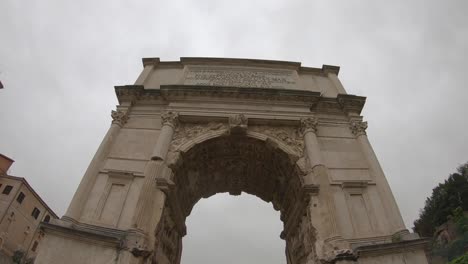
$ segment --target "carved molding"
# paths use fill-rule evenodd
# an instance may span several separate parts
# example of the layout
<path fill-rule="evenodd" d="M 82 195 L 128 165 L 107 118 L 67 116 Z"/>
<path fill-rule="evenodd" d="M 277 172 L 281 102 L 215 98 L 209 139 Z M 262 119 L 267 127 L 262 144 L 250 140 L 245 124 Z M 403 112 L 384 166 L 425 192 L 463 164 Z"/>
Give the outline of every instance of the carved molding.
<path fill-rule="evenodd" d="M 167 258 L 167 263 L 179 263 L 180 261 L 181 242 L 182 236 L 179 231 L 173 217 L 173 213 L 167 204 L 164 209 L 156 230 L 156 231 L 155 252 L 153 255 L 151 263 L 161 263 L 161 257 Z"/>
<path fill-rule="evenodd" d="M 111 114 L 112 120 L 113 118 L 112 124 L 116 124 L 120 126 L 124 126 L 128 119 L 128 116 L 127 111 L 117 110 L 116 111 L 112 110 Z"/>
<path fill-rule="evenodd" d="M 368 181 L 344 181 L 346 182 L 342 182 L 341 187 L 349 193 L 352 194 L 361 194 L 363 193 L 365 188 L 367 188 L 368 184 Z"/>
<path fill-rule="evenodd" d="M 210 133 L 211 132 L 218 132 L 223 130 L 228 131 L 228 126 L 224 123 L 220 123 L 210 122 L 212 123 L 204 124 L 182 123 L 177 127 L 173 137 L 170 152 L 175 152 L 182 145 L 187 142 L 196 138 L 201 135 Z M 175 154 L 171 154 L 172 156 Z"/>
<path fill-rule="evenodd" d="M 311 222 L 311 218 L 309 214 L 305 213 L 299 219 L 294 233 L 289 234 L 286 238 L 288 251 L 290 257 L 294 261 L 291 263 L 320 263 L 317 255 L 315 250 L 316 242 L 316 231 Z"/>
<path fill-rule="evenodd" d="M 366 99 L 366 97 L 344 94 L 339 94 L 337 97 L 337 101 L 341 106 L 343 110 L 349 114 L 355 114 L 359 115 L 361 112 L 364 106 Z"/>
<path fill-rule="evenodd" d="M 368 126 L 367 122 L 359 121 L 355 120 L 357 121 L 352 121 L 350 124 L 350 128 L 354 136 L 358 137 L 362 135 L 366 135 L 366 130 Z"/>
<path fill-rule="evenodd" d="M 223 134 L 223 131 L 227 133 L 230 127 L 227 123 L 212 122 L 207 124 L 189 123 L 180 123 L 175 132 L 173 138 L 168 156 L 168 162 L 172 167 L 175 166 L 177 161 L 180 157 L 180 153 L 177 152 L 183 145 L 203 135 L 209 136 L 209 135 L 214 133 L 219 134 Z M 257 125 L 255 126 L 249 126 L 248 131 L 259 133 L 283 143 L 284 145 L 289 147 L 298 157 L 302 157 L 304 150 L 304 141 L 299 130 L 295 127 L 289 126 L 269 126 Z"/>
<path fill-rule="evenodd" d="M 297 128 L 288 126 L 249 126 L 249 131 L 257 132 L 265 135 L 284 143 L 284 144 L 288 146 L 301 157 L 303 156 L 304 146 L 304 141 Z"/>
<path fill-rule="evenodd" d="M 170 126 L 174 128 L 174 129 L 178 126 L 179 122 L 179 116 L 177 112 L 171 111 L 165 111 L 161 113 L 161 120 L 162 126 Z"/>
<path fill-rule="evenodd" d="M 300 123 L 301 131 L 304 135 L 305 134 L 309 132 L 316 133 L 317 130 L 318 120 L 316 117 L 307 117 L 305 118 L 301 118 Z"/>
<path fill-rule="evenodd" d="M 220 87 L 215 86 L 185 85 L 161 85 L 160 89 L 146 89 L 140 85 L 129 85 L 125 86 L 116 86 L 115 89 L 119 102 L 141 100 L 170 100 L 188 96 L 197 97 L 211 97 L 235 99 L 256 100 L 262 100 L 267 101 L 270 103 L 277 101 L 286 101 L 296 103 L 294 104 L 301 103 L 313 104 L 320 100 L 320 93 L 311 91 L 279 89 L 261 88 Z"/>
<path fill-rule="evenodd" d="M 233 133 L 245 133 L 247 129 L 248 120 L 246 116 L 243 114 L 239 114 L 229 117 L 229 122 L 230 132 Z"/>

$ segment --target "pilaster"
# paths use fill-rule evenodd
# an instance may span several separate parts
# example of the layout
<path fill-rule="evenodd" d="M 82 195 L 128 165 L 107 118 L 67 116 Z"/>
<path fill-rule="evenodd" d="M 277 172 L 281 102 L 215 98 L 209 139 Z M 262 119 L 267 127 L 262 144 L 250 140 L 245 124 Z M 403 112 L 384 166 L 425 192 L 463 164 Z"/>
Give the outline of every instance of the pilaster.
<path fill-rule="evenodd" d="M 350 123 L 350 130 L 356 138 L 363 154 L 369 166 L 369 169 L 378 190 L 382 196 L 383 206 L 387 214 L 387 218 L 391 227 L 393 233 L 408 232 L 405 226 L 400 212 L 398 208 L 394 197 L 391 191 L 387 180 L 368 139 L 366 132 L 368 125 L 367 123 L 359 119 L 352 119 Z"/>
<path fill-rule="evenodd" d="M 108 155 L 116 137 L 119 133 L 120 129 L 124 126 L 128 119 L 128 113 L 130 105 L 126 106 L 120 107 L 115 111 L 111 111 L 112 122 L 110 127 L 99 147 L 92 160 L 82 179 L 66 213 L 62 218 L 65 220 L 74 222 L 79 220 L 87 199 L 104 161 Z"/>
<path fill-rule="evenodd" d="M 133 223 L 134 228 L 144 233 L 149 234 L 153 232 L 164 207 L 166 197 L 165 193 L 157 189 L 158 184 L 164 176 L 168 170 L 165 160 L 173 137 L 174 131 L 178 123 L 178 113 L 169 111 L 161 113 L 162 127 L 158 140 L 154 148 L 151 160 L 147 163 L 144 174 L 145 176 L 143 187 L 140 192 L 135 212 Z"/>
<path fill-rule="evenodd" d="M 316 226 L 317 234 L 317 243 L 323 243 L 317 246 L 317 254 L 323 256 L 330 253 L 326 252 L 338 245 L 334 245 L 336 241 L 341 241 L 342 239 L 337 226 L 336 219 L 337 215 L 332 190 L 329 181 L 328 169 L 324 164 L 316 134 L 318 126 L 318 119 L 314 117 L 307 117 L 300 120 L 302 133 L 304 138 L 305 148 L 305 152 L 311 169 L 305 180 L 306 184 L 314 183 L 319 185 L 320 189 L 315 201 L 313 207 L 310 208 L 312 220 L 312 225 Z M 318 203 L 318 208 L 316 207 Z"/>

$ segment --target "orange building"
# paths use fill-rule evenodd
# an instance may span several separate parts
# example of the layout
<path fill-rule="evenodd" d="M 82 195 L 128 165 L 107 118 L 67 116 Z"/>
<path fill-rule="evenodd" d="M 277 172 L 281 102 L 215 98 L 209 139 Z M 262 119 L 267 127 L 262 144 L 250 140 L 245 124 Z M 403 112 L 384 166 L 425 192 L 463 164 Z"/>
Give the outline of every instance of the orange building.
<path fill-rule="evenodd" d="M 8 170 L 14 161 L 0 153 L 0 256 L 0 262 L 9 261 L 15 253 L 23 254 L 23 260 L 33 259 L 35 256 L 43 235 L 39 228 L 40 222 L 48 222 L 52 219 L 57 219 L 58 217 L 47 205 L 34 190 L 24 178 L 8 175 Z"/>

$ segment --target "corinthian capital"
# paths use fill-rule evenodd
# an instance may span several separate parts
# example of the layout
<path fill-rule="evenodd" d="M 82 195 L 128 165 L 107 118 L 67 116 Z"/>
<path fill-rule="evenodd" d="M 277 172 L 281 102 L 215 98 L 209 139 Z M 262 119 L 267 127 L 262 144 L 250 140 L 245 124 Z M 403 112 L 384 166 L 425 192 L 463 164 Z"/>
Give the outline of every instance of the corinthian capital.
<path fill-rule="evenodd" d="M 367 122 L 359 121 L 352 121 L 350 124 L 350 128 L 353 134 L 357 137 L 362 135 L 366 135 L 366 130 L 368 126 Z"/>
<path fill-rule="evenodd" d="M 316 117 L 307 117 L 305 118 L 301 118 L 300 121 L 300 129 L 303 134 L 310 132 L 315 133 L 316 133 L 317 129 L 318 121 Z"/>
<path fill-rule="evenodd" d="M 177 112 L 171 111 L 166 111 L 161 113 L 162 125 L 165 126 L 170 126 L 174 128 L 176 128 L 179 122 L 179 116 Z"/>
<path fill-rule="evenodd" d="M 127 122 L 128 118 L 128 116 L 127 111 L 117 110 L 116 111 L 112 110 L 111 114 L 112 120 L 113 118 L 112 124 L 116 124 L 120 126 L 122 126 Z"/>

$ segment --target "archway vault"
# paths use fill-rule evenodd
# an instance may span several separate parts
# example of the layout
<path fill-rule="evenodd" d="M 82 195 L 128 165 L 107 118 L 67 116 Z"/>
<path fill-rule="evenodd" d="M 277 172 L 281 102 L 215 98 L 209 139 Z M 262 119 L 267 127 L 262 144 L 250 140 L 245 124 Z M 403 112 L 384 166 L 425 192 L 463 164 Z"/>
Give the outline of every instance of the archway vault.
<path fill-rule="evenodd" d="M 305 259 L 313 250 L 313 245 L 304 248 L 304 243 L 312 243 L 314 239 L 314 230 L 307 215 L 310 196 L 317 192 L 318 188 L 304 185 L 303 176 L 304 172 L 300 165 L 298 154 L 291 148 L 276 139 L 257 132 L 245 133 L 231 133 L 224 131 L 211 131 L 201 134 L 177 147 L 177 136 L 169 161 L 169 169 L 164 178 L 158 180 L 158 184 L 167 196 L 165 209 L 156 232 L 156 250 L 155 259 L 166 258 L 172 263 L 179 263 L 181 254 L 181 238 L 186 234 L 185 221 L 190 214 L 194 205 L 202 198 L 207 198 L 216 194 L 228 192 L 232 195 L 239 195 L 243 192 L 256 196 L 266 202 L 271 202 L 275 210 L 279 211 L 284 227 L 281 237 L 287 241 L 286 255 L 290 263 L 301 263 L 301 261 L 290 259 L 298 256 Z"/>

